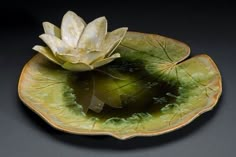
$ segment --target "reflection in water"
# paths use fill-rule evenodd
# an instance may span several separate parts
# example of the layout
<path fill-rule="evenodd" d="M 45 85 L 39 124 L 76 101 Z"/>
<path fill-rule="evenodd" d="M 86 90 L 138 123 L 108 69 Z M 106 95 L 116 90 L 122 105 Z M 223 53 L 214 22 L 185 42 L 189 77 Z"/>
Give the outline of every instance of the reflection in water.
<path fill-rule="evenodd" d="M 71 79 L 71 85 L 75 92 L 77 98 L 77 102 L 83 106 L 84 111 L 89 115 L 97 117 L 101 119 L 105 119 L 113 117 L 118 117 L 125 118 L 130 116 L 135 113 L 150 113 L 148 114 L 156 113 L 164 106 L 169 103 L 173 102 L 178 94 L 177 90 L 178 87 L 169 84 L 165 81 L 156 75 L 150 74 L 146 71 L 144 65 L 139 62 L 130 62 L 122 60 L 117 60 L 112 63 L 108 65 L 90 72 L 78 73 L 74 73 Z"/>

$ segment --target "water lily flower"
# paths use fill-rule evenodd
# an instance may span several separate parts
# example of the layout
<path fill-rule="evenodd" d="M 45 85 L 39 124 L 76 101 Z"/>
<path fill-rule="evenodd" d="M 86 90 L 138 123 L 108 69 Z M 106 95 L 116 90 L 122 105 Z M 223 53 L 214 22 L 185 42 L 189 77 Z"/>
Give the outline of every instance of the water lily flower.
<path fill-rule="evenodd" d="M 109 63 L 115 59 L 120 57 L 119 53 L 112 54 L 124 37 L 127 31 L 126 27 L 119 28 L 111 32 L 107 32 L 107 21 L 105 17 L 100 17 L 87 24 L 85 23 L 83 19 L 70 10 L 63 17 L 61 25 L 61 29 L 54 25 L 48 22 L 43 22 L 43 26 L 45 33 L 39 36 L 47 45 L 48 47 L 41 46 L 37 45 L 32 48 L 37 51 L 46 57 L 53 62 L 61 66 L 65 69 L 73 71 L 89 71 Z"/>

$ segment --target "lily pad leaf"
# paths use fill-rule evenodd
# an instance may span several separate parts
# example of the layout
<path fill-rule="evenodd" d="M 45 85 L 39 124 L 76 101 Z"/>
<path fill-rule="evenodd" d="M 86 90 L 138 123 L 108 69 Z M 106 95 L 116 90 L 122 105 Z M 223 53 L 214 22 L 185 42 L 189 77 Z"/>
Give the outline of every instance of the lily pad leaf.
<path fill-rule="evenodd" d="M 128 57 L 134 59 L 132 60 L 139 59 L 140 59 L 149 63 L 152 61 L 153 62 L 159 65 L 165 63 L 171 63 L 175 64 L 183 60 L 189 56 L 190 52 L 190 48 L 184 43 L 177 41 L 173 39 L 157 35 L 140 33 L 132 32 L 127 32 L 126 36 L 119 47 L 120 48 L 114 52 L 122 52 L 121 56 L 124 57 Z M 139 57 L 142 56 L 142 59 Z"/>
<path fill-rule="evenodd" d="M 81 72 L 75 72 L 66 70 L 60 67 L 64 66 L 70 69 L 74 69 L 67 62 L 59 66 L 44 57 L 47 53 L 38 54 L 27 63 L 22 72 L 19 83 L 19 95 L 22 101 L 51 125 L 57 129 L 76 134 L 103 135 L 110 135 L 120 139 L 126 139 L 137 136 L 149 136 L 160 135 L 177 129 L 186 125 L 203 113 L 212 109 L 218 101 L 222 91 L 222 82 L 220 73 L 212 59 L 206 55 L 200 55 L 189 58 L 190 48 L 184 43 L 165 37 L 158 35 L 133 32 L 128 32 L 113 54 L 120 54 L 121 57 L 101 67 L 94 69 L 94 67 L 86 67 L 81 63 L 76 64 L 80 71 L 86 68 L 92 71 Z M 50 55 L 50 60 L 55 60 Z"/>

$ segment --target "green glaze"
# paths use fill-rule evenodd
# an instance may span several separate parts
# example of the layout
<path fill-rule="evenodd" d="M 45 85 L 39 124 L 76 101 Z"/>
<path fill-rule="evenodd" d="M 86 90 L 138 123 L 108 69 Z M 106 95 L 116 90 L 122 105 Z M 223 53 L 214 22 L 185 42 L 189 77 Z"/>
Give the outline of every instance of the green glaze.
<path fill-rule="evenodd" d="M 22 73 L 19 84 L 19 94 L 24 103 L 42 117 L 50 124 L 54 127 L 67 132 L 78 134 L 104 134 L 111 135 L 120 139 L 124 139 L 136 136 L 146 136 L 157 135 L 174 130 L 189 123 L 200 114 L 213 108 L 218 100 L 222 90 L 220 73 L 212 60 L 207 55 L 201 55 L 193 57 L 184 61 L 188 56 L 190 51 L 189 47 L 183 43 L 172 39 L 157 35 L 128 32 L 120 45 L 115 51 L 115 53 L 120 53 L 122 57 L 109 64 L 89 72 L 82 72 L 78 73 L 67 71 L 58 66 L 39 54 L 32 58 L 30 62 L 26 65 Z M 95 107 L 95 112 L 89 109 L 89 106 Z"/>

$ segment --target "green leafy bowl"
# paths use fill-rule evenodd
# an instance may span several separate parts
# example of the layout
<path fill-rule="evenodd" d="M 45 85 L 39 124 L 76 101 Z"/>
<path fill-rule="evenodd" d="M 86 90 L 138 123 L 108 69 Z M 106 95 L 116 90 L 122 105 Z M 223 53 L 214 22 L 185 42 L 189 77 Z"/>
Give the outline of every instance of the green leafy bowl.
<path fill-rule="evenodd" d="M 158 35 L 133 32 L 127 32 L 123 40 L 114 53 L 119 53 L 121 57 L 110 63 L 95 70 L 91 71 L 77 73 L 63 69 L 59 66 L 51 62 L 41 54 L 35 55 L 25 66 L 20 77 L 18 89 L 19 95 L 24 104 L 41 117 L 49 124 L 53 127 L 62 131 L 74 134 L 85 135 L 109 135 L 122 140 L 138 136 L 149 136 L 160 135 L 180 128 L 188 124 L 203 113 L 212 109 L 216 104 L 222 92 L 222 83 L 220 73 L 212 59 L 208 56 L 204 54 L 195 56 L 187 59 L 190 53 L 190 48 L 184 43 L 165 37 Z M 103 108 L 99 113 L 87 109 L 94 103 L 99 104 L 100 101 Z"/>

